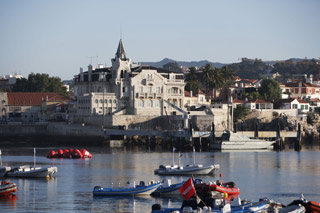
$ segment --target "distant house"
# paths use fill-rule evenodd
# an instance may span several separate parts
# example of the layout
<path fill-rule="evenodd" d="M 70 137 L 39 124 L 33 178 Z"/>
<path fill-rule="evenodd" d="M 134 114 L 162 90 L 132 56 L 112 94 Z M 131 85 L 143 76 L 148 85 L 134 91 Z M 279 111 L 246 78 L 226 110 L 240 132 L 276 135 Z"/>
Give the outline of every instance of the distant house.
<path fill-rule="evenodd" d="M 299 113 L 306 113 L 310 111 L 310 106 L 309 102 L 306 101 L 301 99 L 294 98 L 290 98 L 288 99 L 284 99 L 280 100 L 281 106 L 280 108 L 283 109 L 298 109 L 299 111 Z"/>
<path fill-rule="evenodd" d="M 250 109 L 248 110 L 256 110 L 254 109 L 258 110 L 269 109 L 273 109 L 273 103 L 271 102 L 266 101 L 258 99 L 257 99 L 253 101 L 248 101 L 244 104 Z"/>
<path fill-rule="evenodd" d="M 48 112 L 55 112 L 57 107 L 62 103 L 66 103 L 72 100 L 61 94 L 53 92 L 8 92 L 3 95 L 7 97 L 7 102 L 4 107 L 5 114 L 2 114 L 5 118 L 12 121 L 33 122 L 37 121 L 44 116 L 47 117 L 50 113 Z"/>
<path fill-rule="evenodd" d="M 310 83 L 296 82 L 290 82 L 288 83 L 279 85 L 282 91 L 283 97 L 281 98 L 297 98 L 301 99 L 305 98 L 314 99 L 314 98 L 319 99 L 320 97 L 320 86 L 315 85 Z"/>
<path fill-rule="evenodd" d="M 282 99 L 279 101 L 281 106 L 279 107 L 282 109 L 298 109 L 299 107 L 299 103 L 297 99 L 295 98 L 289 98 L 287 99 Z"/>

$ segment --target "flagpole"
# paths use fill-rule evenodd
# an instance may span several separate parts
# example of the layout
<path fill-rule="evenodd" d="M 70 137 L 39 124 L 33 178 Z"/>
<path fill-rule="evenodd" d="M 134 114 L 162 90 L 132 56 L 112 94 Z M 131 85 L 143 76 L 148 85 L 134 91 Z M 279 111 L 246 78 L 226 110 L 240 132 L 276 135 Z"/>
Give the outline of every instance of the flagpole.
<path fill-rule="evenodd" d="M 2 168 L 2 159 L 1 154 L 2 156 L 1 148 L 0 151 L 0 165 Z"/>
<path fill-rule="evenodd" d="M 175 147 L 173 147 L 173 167 L 174 165 L 174 155 Z"/>
<path fill-rule="evenodd" d="M 34 148 L 34 169 L 36 166 L 36 148 Z"/>
<path fill-rule="evenodd" d="M 180 168 L 180 152 L 179 152 L 178 165 Z"/>
<path fill-rule="evenodd" d="M 193 154 L 194 166 L 196 164 L 195 161 L 195 148 L 193 146 Z"/>

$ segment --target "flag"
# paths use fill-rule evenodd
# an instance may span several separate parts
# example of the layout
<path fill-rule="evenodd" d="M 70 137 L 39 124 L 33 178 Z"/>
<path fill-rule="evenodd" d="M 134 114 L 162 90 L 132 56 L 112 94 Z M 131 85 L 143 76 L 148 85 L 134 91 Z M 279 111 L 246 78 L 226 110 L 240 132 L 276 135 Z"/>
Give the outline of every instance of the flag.
<path fill-rule="evenodd" d="M 176 148 L 174 146 L 173 148 L 173 152 L 175 152 Z"/>
<path fill-rule="evenodd" d="M 182 195 L 183 198 L 187 200 L 191 198 L 196 192 L 193 182 L 191 178 L 189 178 L 188 181 L 187 181 L 183 184 L 179 190 L 181 195 Z"/>

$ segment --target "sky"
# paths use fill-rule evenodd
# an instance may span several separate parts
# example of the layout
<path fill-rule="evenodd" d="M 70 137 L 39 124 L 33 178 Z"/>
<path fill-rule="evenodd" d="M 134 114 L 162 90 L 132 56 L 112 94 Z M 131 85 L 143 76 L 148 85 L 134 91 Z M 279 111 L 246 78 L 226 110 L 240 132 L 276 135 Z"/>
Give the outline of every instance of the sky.
<path fill-rule="evenodd" d="M 51 0 L 0 0 L 0 76 L 17 73 L 26 77 L 31 73 L 46 73 L 50 75 L 59 77 L 63 80 L 71 80 L 73 76 L 78 74 L 81 66 L 87 71 L 87 66 L 91 63 L 95 66 L 100 63 L 111 67 L 111 58 L 114 58 L 120 38 L 122 39 L 127 56 L 135 62 L 155 62 L 167 58 L 182 61 L 189 61 L 208 60 L 212 62 L 231 63 L 240 62 L 241 58 L 258 58 L 265 61 L 272 60 L 285 60 L 291 58 L 320 58 L 320 0 L 314 0 L 202 0 L 198 1 L 190 0 L 163 0 L 159 1 L 145 0 Z"/>

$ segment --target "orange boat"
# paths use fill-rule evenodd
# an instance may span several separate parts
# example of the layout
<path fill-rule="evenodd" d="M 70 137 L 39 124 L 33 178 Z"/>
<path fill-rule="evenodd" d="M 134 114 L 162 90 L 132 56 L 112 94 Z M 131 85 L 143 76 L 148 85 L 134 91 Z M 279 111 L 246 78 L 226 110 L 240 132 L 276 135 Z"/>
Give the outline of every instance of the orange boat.
<path fill-rule="evenodd" d="M 17 185 L 14 183 L 10 182 L 2 181 L 0 185 L 0 196 L 7 196 L 17 191 Z"/>

